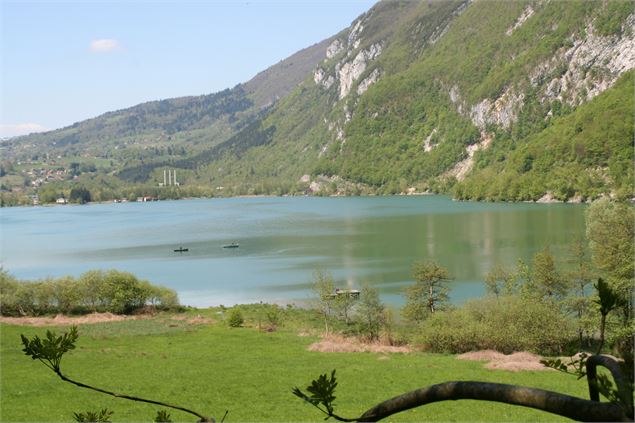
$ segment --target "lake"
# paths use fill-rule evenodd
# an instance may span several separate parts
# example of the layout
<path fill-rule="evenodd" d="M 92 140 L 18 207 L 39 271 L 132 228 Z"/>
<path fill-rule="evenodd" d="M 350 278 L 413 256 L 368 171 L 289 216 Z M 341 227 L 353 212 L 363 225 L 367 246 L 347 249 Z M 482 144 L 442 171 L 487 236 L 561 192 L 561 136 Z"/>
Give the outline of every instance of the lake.
<path fill-rule="evenodd" d="M 391 197 L 344 197 L 330 198 L 308 197 L 204 199 L 139 203 L 101 204 L 78 206 L 0 208 L 1 265 L 19 279 L 35 279 L 49 276 L 78 275 L 90 269 L 117 269 L 131 272 L 154 283 L 176 289 L 182 303 L 195 306 L 226 305 L 251 302 L 292 302 L 308 300 L 313 272 L 318 268 L 330 272 L 340 288 L 360 288 L 364 283 L 377 288 L 385 302 L 395 305 L 403 303 L 402 292 L 413 280 L 411 274 L 413 263 L 420 260 L 435 260 L 448 269 L 452 277 L 450 298 L 455 304 L 484 293 L 483 277 L 496 263 L 514 267 L 518 259 L 530 262 L 533 255 L 547 245 L 557 257 L 565 259 L 570 241 L 584 234 L 584 206 L 565 204 L 524 204 L 457 202 L 442 196 L 395 196 Z M 239 248 L 225 249 L 221 246 L 237 241 Z M 190 250 L 186 253 L 174 253 L 181 246 Z"/>

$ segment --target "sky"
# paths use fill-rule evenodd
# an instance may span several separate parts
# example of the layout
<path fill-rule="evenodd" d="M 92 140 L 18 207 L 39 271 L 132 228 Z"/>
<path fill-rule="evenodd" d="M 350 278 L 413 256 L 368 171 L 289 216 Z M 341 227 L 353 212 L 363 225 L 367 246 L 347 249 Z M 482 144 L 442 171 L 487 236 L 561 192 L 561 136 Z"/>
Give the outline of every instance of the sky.
<path fill-rule="evenodd" d="M 0 138 L 63 127 L 88 118 L 148 101 L 190 95 L 210 94 L 247 81 L 259 72 L 300 50 L 339 32 L 374 4 L 375 0 L 113 0 L 106 1 L 76 0 L 60 1 L 0 0 Z"/>

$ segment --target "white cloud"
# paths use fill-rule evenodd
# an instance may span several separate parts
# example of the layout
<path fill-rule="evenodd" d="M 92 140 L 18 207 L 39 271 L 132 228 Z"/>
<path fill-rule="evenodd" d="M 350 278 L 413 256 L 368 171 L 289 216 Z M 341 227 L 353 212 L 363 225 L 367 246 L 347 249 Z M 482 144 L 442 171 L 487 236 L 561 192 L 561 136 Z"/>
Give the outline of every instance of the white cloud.
<path fill-rule="evenodd" d="M 110 52 L 118 49 L 119 45 L 118 41 L 115 39 L 97 39 L 90 42 L 90 50 L 97 53 Z"/>
<path fill-rule="evenodd" d="M 43 132 L 49 129 L 37 123 L 20 123 L 18 124 L 0 124 L 0 138 L 6 138 L 18 136 L 38 132 Z"/>

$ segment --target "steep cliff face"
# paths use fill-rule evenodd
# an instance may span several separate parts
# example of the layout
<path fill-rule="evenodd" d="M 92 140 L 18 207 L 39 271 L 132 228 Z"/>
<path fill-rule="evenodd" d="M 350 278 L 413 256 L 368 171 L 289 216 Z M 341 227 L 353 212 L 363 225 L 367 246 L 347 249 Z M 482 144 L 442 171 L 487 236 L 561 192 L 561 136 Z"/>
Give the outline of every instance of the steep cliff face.
<path fill-rule="evenodd" d="M 360 48 L 362 41 L 362 34 L 364 30 L 364 21 L 369 18 L 363 17 L 353 23 L 350 29 L 332 42 L 327 48 L 325 60 L 314 70 L 313 77 L 314 82 L 325 90 L 329 90 L 332 86 L 336 86 L 338 91 L 340 100 L 346 97 L 350 92 L 354 85 L 358 86 L 357 91 L 359 95 L 366 91 L 368 87 L 378 80 L 380 75 L 380 70 L 376 67 L 362 82 L 358 80 L 375 59 L 379 57 L 382 51 L 382 42 L 373 43 L 366 48 Z"/>
<path fill-rule="evenodd" d="M 632 30 L 635 26 L 635 15 L 631 14 L 622 25 L 619 35 L 604 36 L 599 34 L 592 22 L 586 25 L 584 37 L 580 36 L 571 39 L 571 47 L 558 52 L 546 62 L 539 65 L 531 73 L 532 84 L 540 86 L 542 95 L 540 100 L 547 101 L 559 100 L 573 106 L 581 104 L 590 100 L 612 86 L 622 74 L 635 67 L 635 34 Z M 563 74 L 557 76 L 558 71 Z"/>
<path fill-rule="evenodd" d="M 588 18 L 584 30 L 569 37 L 567 45 L 557 50 L 546 60 L 535 66 L 526 77 L 507 87 L 501 95 L 494 99 L 486 98 L 471 106 L 462 98 L 456 85 L 452 86 L 447 92 L 459 113 L 469 116 L 474 125 L 482 131 L 481 141 L 477 145 L 465 147 L 468 157 L 459 163 L 448 173 L 462 181 L 472 169 L 474 162 L 474 153 L 491 145 L 491 135 L 484 131 L 492 125 L 508 130 L 516 123 L 524 105 L 528 88 L 540 103 L 545 105 L 545 120 L 554 115 L 553 107 L 559 107 L 564 104 L 574 107 L 587 102 L 613 86 L 621 75 L 635 67 L 635 34 L 632 30 L 635 26 L 635 14 L 631 14 L 624 20 L 616 34 L 601 35 L 594 26 L 594 19 Z M 515 22 L 505 33 L 509 37 L 534 15 L 535 11 L 532 5 L 527 5 Z"/>

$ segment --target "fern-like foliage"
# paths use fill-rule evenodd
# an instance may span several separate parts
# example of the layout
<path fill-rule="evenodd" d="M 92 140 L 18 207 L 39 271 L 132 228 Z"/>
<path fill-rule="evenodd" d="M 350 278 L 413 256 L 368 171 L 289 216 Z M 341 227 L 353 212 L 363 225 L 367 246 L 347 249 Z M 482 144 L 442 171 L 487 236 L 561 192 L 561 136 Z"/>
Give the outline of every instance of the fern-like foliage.
<path fill-rule="evenodd" d="M 98 412 L 94 411 L 87 411 L 83 413 L 74 413 L 73 417 L 76 422 L 106 423 L 111 423 L 110 417 L 115 413 L 112 411 L 105 408 Z"/>
<path fill-rule="evenodd" d="M 172 422 L 170 414 L 165 410 L 159 410 L 156 416 L 153 421 L 156 423 L 170 423 Z"/>

